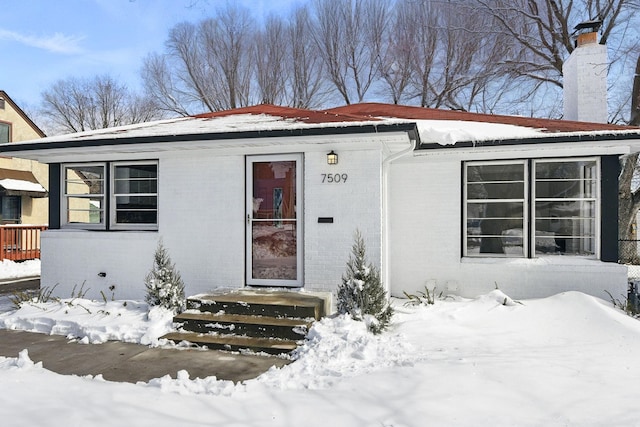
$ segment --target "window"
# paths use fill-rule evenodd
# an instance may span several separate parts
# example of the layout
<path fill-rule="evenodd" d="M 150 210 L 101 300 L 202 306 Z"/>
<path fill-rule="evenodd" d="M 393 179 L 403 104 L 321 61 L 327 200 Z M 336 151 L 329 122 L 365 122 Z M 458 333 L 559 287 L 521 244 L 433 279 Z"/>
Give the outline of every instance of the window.
<path fill-rule="evenodd" d="M 11 126 L 10 124 L 4 123 L 0 123 L 0 143 L 6 143 L 10 142 Z"/>
<path fill-rule="evenodd" d="M 157 180 L 157 163 L 145 163 L 125 164 L 117 163 L 112 165 L 112 173 L 113 181 L 111 187 L 112 206 L 111 217 L 112 228 L 149 228 L 157 225 L 158 207 Z"/>
<path fill-rule="evenodd" d="M 552 160 L 526 160 L 506 162 L 470 162 L 465 164 L 465 236 L 463 252 L 464 256 L 491 256 L 524 257 L 544 255 L 560 255 L 597 256 L 598 240 L 598 193 L 599 189 L 598 164 L 596 159 L 556 159 Z"/>
<path fill-rule="evenodd" d="M 598 179 L 596 160 L 588 160 L 572 161 L 535 161 L 535 208 L 534 212 L 535 234 L 535 254 L 568 254 L 592 256 L 596 254 L 597 205 Z"/>
<path fill-rule="evenodd" d="M 21 221 L 21 196 L 2 196 L 0 199 L 0 222 L 3 224 L 19 224 Z"/>
<path fill-rule="evenodd" d="M 138 230 L 156 230 L 158 221 L 157 162 L 115 162 L 110 164 L 104 163 L 80 164 L 64 165 L 63 170 L 63 226 L 91 229 Z M 106 174 L 108 170 L 110 179 Z"/>
<path fill-rule="evenodd" d="M 105 164 L 91 164 L 89 165 L 68 165 L 63 168 L 63 210 L 65 214 L 62 221 L 68 226 L 76 226 L 82 228 L 105 228 Z"/>

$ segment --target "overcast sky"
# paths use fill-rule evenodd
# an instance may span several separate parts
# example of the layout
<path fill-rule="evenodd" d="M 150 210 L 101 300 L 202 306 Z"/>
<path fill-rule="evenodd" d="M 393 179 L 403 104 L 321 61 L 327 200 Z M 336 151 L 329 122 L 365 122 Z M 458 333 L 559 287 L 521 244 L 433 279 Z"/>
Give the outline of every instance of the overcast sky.
<path fill-rule="evenodd" d="M 0 86 L 21 108 L 30 110 L 40 103 L 40 94 L 58 80 L 70 77 L 91 77 L 102 74 L 108 74 L 134 89 L 139 89 L 140 82 L 139 73 L 143 58 L 152 51 L 162 51 L 170 28 L 182 21 L 197 22 L 214 14 L 216 8 L 226 4 L 228 0 L 0 0 L 0 50 L 3 59 L 0 66 Z M 286 15 L 293 5 L 304 3 L 308 0 L 236 0 L 241 4 L 249 8 L 258 20 L 270 13 Z"/>

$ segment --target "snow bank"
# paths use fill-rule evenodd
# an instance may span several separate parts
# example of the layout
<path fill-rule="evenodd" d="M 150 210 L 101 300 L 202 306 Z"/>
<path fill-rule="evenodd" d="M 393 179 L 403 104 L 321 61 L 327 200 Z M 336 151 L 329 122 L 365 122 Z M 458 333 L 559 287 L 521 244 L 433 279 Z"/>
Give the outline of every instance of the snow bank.
<path fill-rule="evenodd" d="M 8 260 L 0 260 L 0 280 L 12 279 L 16 278 L 40 276 L 41 266 L 40 259 L 30 260 L 22 262 L 16 262 Z"/>
<path fill-rule="evenodd" d="M 574 291 L 543 299 L 513 301 L 499 289 L 475 299 L 449 298 L 428 306 L 404 306 L 405 300 L 393 300 L 396 311 L 391 329 L 377 337 L 366 332 L 365 325 L 343 316 L 324 319 L 312 326 L 306 343 L 296 352 L 296 361 L 280 369 L 274 368 L 256 379 L 237 385 L 213 377 L 191 380 L 183 370 L 175 379 L 166 377 L 135 385 L 104 382 L 100 377 L 76 377 L 56 375 L 29 360 L 26 351 L 17 358 L 0 358 L 0 403 L 4 417 L 17 426 L 93 425 L 97 427 L 118 424 L 161 427 L 178 425 L 261 426 L 303 425 L 308 426 L 503 426 L 592 426 L 637 425 L 637 386 L 640 381 L 637 359 L 640 352 L 640 322 L 611 307 L 609 303 Z M 0 316 L 2 324 L 66 333 L 69 329 L 80 335 L 104 338 L 105 329 L 121 330 L 113 335 L 144 341 L 166 326 L 165 314 L 145 315 L 146 305 L 133 302 L 100 304 L 81 301 L 93 314 L 77 307 L 67 311 L 67 301 L 45 306 L 30 306 Z M 99 307 L 109 309 L 110 315 L 98 314 Z M 33 401 L 38 402 L 38 411 L 29 410 Z"/>
<path fill-rule="evenodd" d="M 116 340 L 147 345 L 157 345 L 159 337 L 173 329 L 172 323 L 173 313 L 160 307 L 149 308 L 148 304 L 135 301 L 115 301 L 101 302 L 77 298 L 59 300 L 42 303 L 24 303 L 19 310 L 7 313 L 0 314 L 0 327 L 6 329 L 16 329 L 49 334 L 62 335 L 77 339 L 81 342 L 94 344 L 103 343 L 109 340 Z"/>

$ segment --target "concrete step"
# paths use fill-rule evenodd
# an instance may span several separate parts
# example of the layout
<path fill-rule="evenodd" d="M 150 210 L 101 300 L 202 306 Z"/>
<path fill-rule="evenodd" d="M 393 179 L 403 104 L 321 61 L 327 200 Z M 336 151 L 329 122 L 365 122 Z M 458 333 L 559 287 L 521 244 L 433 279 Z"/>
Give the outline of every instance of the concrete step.
<path fill-rule="evenodd" d="M 180 324 L 182 330 L 201 333 L 216 332 L 220 334 L 232 334 L 263 338 L 275 338 L 295 340 L 304 339 L 312 323 L 311 320 L 288 318 L 277 318 L 273 317 L 219 313 L 210 313 L 191 310 L 179 314 L 174 317 L 174 322 Z"/>
<path fill-rule="evenodd" d="M 288 353 L 296 349 L 298 345 L 297 341 L 268 338 L 259 338 L 233 335 L 202 334 L 194 332 L 174 332 L 164 335 L 162 338 L 178 343 L 184 341 L 211 349 L 233 351 L 244 351 L 249 350 L 257 353 L 261 352 L 274 355 Z"/>
<path fill-rule="evenodd" d="M 215 313 L 222 312 L 229 314 L 278 317 L 309 318 L 318 320 L 326 314 L 324 300 L 318 297 L 300 292 L 282 291 L 264 291 L 240 290 L 214 295 L 201 295 L 187 299 L 187 309 Z"/>

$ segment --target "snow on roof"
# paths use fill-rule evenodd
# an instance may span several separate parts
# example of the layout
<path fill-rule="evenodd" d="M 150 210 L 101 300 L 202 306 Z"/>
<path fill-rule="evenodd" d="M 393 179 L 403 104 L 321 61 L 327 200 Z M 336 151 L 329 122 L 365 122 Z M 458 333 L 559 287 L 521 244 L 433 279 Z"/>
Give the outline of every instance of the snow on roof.
<path fill-rule="evenodd" d="M 94 140 L 116 141 L 123 138 L 144 138 L 239 133 L 253 133 L 253 137 L 269 136 L 268 132 L 313 129 L 331 129 L 350 127 L 398 124 L 416 124 L 422 144 L 452 145 L 461 142 L 515 140 L 570 135 L 613 135 L 623 133 L 640 134 L 640 128 L 605 124 L 484 114 L 377 103 L 364 103 L 317 111 L 261 104 L 255 106 L 203 114 L 196 116 L 170 119 L 50 137 L 35 141 L 40 143 Z M 217 139 L 211 136 L 207 139 Z"/>
<path fill-rule="evenodd" d="M 46 193 L 46 190 L 39 183 L 31 182 L 23 180 L 11 179 L 0 179 L 0 186 L 7 190 L 19 191 L 36 192 Z"/>
<path fill-rule="evenodd" d="M 529 138 L 541 137 L 546 135 L 540 130 L 507 124 L 487 123 L 450 120 L 415 120 L 418 130 L 420 139 L 423 144 L 434 143 L 441 145 L 453 145 L 459 142 L 467 141 L 472 142 L 494 140 Z"/>

